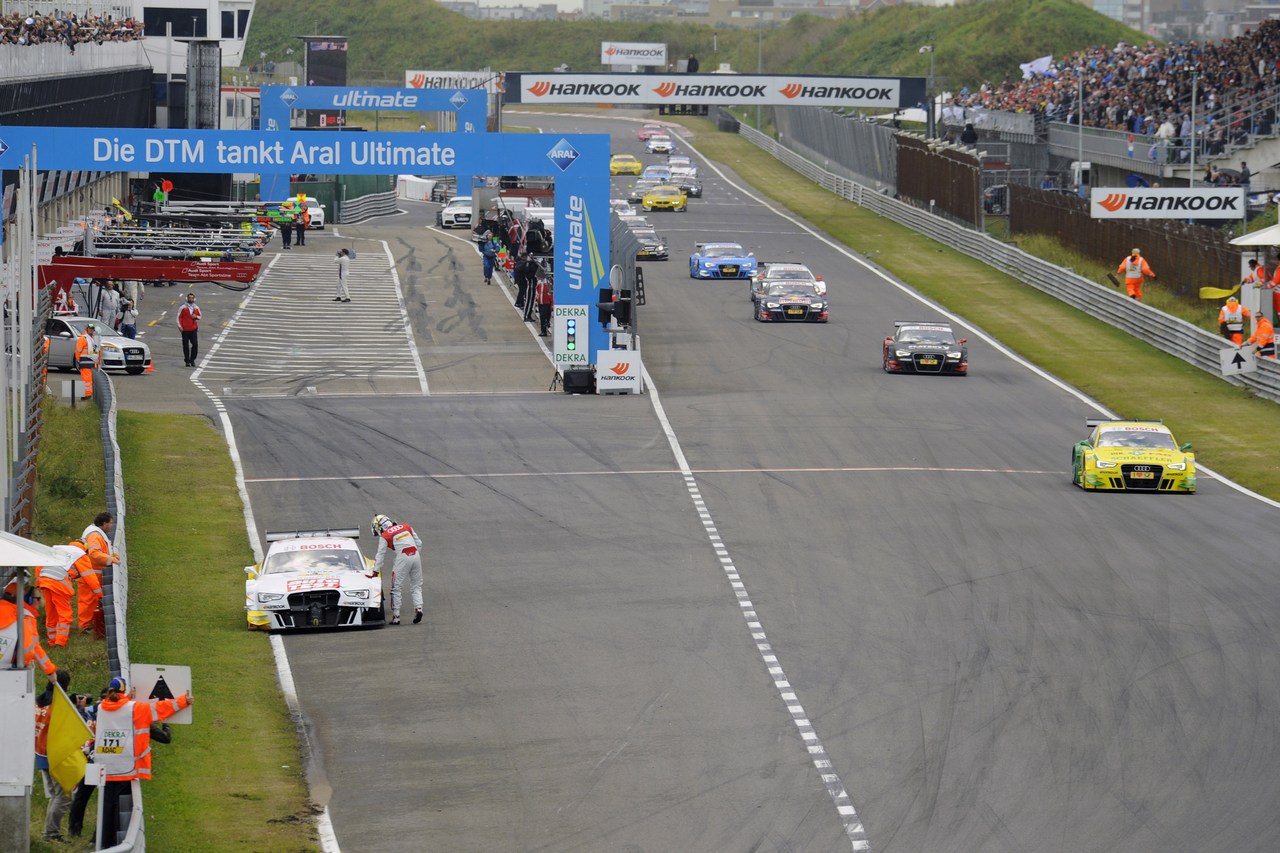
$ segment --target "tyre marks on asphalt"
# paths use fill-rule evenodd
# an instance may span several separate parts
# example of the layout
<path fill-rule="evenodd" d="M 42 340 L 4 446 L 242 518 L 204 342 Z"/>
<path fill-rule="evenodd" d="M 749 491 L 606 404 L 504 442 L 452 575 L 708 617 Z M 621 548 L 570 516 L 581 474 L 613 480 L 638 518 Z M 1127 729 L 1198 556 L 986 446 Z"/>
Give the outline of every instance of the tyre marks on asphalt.
<path fill-rule="evenodd" d="M 341 394 L 428 394 L 427 382 L 414 342 L 399 278 L 384 242 L 367 242 L 349 265 L 348 280 L 351 302 L 335 302 L 337 266 L 328 252 L 283 252 L 275 258 L 199 364 L 198 379 L 223 397 Z"/>

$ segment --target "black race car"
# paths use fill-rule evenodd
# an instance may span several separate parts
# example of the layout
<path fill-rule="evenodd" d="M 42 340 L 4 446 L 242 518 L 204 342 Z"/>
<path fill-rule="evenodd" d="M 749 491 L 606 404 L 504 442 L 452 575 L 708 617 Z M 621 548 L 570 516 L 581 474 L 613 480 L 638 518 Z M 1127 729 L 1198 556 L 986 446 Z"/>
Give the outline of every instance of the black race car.
<path fill-rule="evenodd" d="M 812 282 L 796 281 L 780 281 L 769 284 L 764 292 L 755 300 L 754 315 L 756 320 L 764 322 L 770 321 L 827 322 L 829 318 L 829 307 L 827 299 Z"/>
<path fill-rule="evenodd" d="M 967 375 L 968 367 L 967 339 L 956 339 L 950 326 L 944 323 L 926 322 L 897 321 L 893 335 L 885 338 L 883 348 L 883 370 L 893 373 L 944 373 L 958 375 Z"/>

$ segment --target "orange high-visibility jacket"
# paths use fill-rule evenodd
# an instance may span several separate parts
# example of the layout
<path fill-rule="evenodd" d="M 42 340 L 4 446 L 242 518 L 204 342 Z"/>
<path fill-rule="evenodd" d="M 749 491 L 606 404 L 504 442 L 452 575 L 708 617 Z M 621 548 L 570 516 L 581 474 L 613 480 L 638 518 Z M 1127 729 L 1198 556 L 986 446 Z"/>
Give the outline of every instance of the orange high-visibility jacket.
<path fill-rule="evenodd" d="M 126 781 L 134 779 L 151 779 L 151 725 L 172 716 L 191 704 L 185 695 L 174 699 L 138 701 L 122 696 L 116 700 L 105 699 L 100 703 L 95 734 L 95 762 L 107 765 L 107 781 Z M 120 732 L 119 745 L 132 746 L 132 750 L 125 750 L 124 754 L 109 754 L 103 743 L 109 732 Z"/>
<path fill-rule="evenodd" d="M 1273 353 L 1275 341 L 1274 330 L 1273 324 L 1264 316 L 1260 315 L 1253 335 L 1248 340 L 1249 343 L 1254 344 L 1261 349 L 1271 348 Z"/>
<path fill-rule="evenodd" d="M 1118 265 L 1117 274 L 1123 274 L 1127 281 L 1139 281 L 1144 277 L 1156 278 L 1144 257 L 1140 256 L 1135 259 L 1127 255 Z"/>
<path fill-rule="evenodd" d="M 22 659 L 23 665 L 38 663 L 47 675 L 52 676 L 56 674 L 57 668 L 48 657 L 40 643 L 36 619 L 37 614 L 32 606 L 24 604 L 23 642 L 24 652 Z M 17 632 L 17 607 L 15 602 L 0 599 L 0 646 L 7 647 L 9 651 L 0 656 L 0 668 L 8 668 L 15 659 Z"/>

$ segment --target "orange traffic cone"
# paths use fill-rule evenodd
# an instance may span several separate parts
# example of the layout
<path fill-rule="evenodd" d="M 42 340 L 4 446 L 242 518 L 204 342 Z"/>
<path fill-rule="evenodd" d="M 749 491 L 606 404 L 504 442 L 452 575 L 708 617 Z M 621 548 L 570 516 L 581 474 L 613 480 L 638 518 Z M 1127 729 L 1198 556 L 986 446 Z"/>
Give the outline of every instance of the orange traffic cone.
<path fill-rule="evenodd" d="M 148 373 L 155 372 L 154 360 L 145 368 L 144 373 Z"/>

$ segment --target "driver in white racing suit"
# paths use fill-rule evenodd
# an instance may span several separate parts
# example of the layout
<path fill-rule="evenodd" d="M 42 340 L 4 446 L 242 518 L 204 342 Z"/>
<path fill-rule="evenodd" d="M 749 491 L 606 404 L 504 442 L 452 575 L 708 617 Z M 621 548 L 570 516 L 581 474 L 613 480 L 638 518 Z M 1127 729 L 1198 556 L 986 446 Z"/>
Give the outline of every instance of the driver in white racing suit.
<path fill-rule="evenodd" d="M 374 565 L 374 572 L 381 572 L 384 560 L 389 550 L 395 554 L 391 564 L 391 602 L 392 616 L 389 625 L 401 625 L 400 612 L 404 579 L 408 576 L 411 595 L 415 609 L 414 624 L 421 623 L 423 616 L 423 578 L 421 556 L 422 542 L 409 524 L 394 522 L 384 514 L 373 515 L 371 526 L 373 535 L 379 540 Z"/>

